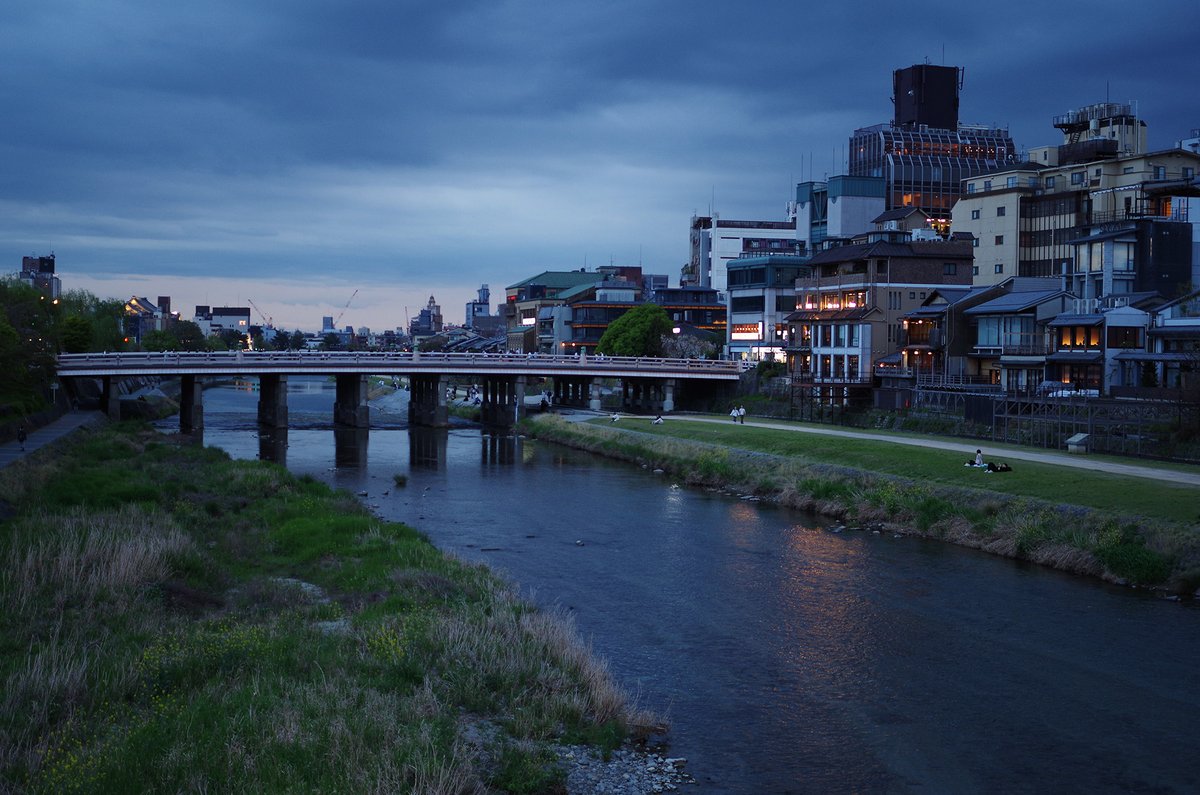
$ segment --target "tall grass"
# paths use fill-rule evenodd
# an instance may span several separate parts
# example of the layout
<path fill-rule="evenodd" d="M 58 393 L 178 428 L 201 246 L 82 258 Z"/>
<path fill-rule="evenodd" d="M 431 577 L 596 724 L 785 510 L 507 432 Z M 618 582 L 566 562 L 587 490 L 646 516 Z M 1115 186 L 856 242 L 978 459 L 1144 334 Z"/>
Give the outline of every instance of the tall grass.
<path fill-rule="evenodd" d="M 128 426 L 84 439 L 30 472 L 8 474 L 17 513 L 0 532 L 0 682 L 0 790 L 73 792 L 290 791 L 486 792 L 502 780 L 515 790 L 561 780 L 544 747 L 561 738 L 619 739 L 658 720 L 638 710 L 580 638 L 565 614 L 534 611 L 488 570 L 440 554 L 416 530 L 372 518 L 354 498 L 264 462 L 234 462 L 203 448 L 166 445 L 150 431 Z M 111 481 L 170 485 L 138 495 L 136 506 L 115 500 Z M 483 745 L 470 739 L 475 720 L 503 728 Z M 73 492 L 58 487 L 60 474 L 71 473 Z M 110 454 L 113 449 L 139 452 L 130 458 Z"/>

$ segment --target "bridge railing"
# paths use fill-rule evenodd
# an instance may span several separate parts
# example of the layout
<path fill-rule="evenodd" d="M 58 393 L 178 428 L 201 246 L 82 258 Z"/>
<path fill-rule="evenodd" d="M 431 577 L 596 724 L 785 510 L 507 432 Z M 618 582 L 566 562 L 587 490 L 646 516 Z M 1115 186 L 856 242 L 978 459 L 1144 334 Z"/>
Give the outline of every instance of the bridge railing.
<path fill-rule="evenodd" d="M 424 365 L 441 363 L 469 368 L 483 366 L 536 366 L 557 369 L 585 367 L 597 370 L 682 370 L 712 372 L 739 373 L 751 367 L 752 363 L 734 360 L 684 359 L 657 357 L 619 357 L 599 355 L 566 355 L 511 353 L 435 352 L 363 352 L 321 351 L 288 352 L 268 351 L 206 351 L 202 352 L 125 352 L 61 354 L 58 359 L 60 369 L 76 370 L 101 369 L 115 366 L 145 369 L 238 365 L 251 369 L 257 365 L 295 365 L 308 369 L 318 369 L 324 365 L 353 366 L 368 369 L 374 365 L 389 369 L 407 364 Z"/>

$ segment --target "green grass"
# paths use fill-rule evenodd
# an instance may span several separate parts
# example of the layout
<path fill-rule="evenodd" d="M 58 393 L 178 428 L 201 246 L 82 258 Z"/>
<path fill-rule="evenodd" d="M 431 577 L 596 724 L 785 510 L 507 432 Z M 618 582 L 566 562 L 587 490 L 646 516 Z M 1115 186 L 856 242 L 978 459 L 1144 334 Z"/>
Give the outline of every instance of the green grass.
<path fill-rule="evenodd" d="M 565 614 L 535 612 L 489 571 L 444 556 L 413 528 L 378 520 L 349 495 L 265 462 L 235 461 L 205 448 L 169 444 L 143 426 L 125 425 L 77 439 L 53 455 L 37 455 L 0 471 L 0 489 L 16 508 L 0 533 L 0 791 L 65 792 L 289 791 L 467 792 L 486 786 L 538 793 L 561 779 L 546 744 L 562 739 L 594 738 L 601 747 L 656 719 L 633 710 L 602 664 L 590 655 Z M 490 768 L 481 768 L 463 733 L 473 718 L 504 728 Z"/>

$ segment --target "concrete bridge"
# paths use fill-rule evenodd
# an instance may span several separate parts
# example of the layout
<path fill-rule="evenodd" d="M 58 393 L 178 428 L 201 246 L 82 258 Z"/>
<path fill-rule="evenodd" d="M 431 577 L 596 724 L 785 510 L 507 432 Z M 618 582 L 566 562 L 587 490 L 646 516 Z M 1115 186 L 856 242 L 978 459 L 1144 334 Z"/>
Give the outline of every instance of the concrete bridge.
<path fill-rule="evenodd" d="M 295 374 L 335 377 L 334 424 L 357 428 L 369 428 L 367 376 L 396 376 L 408 379 L 410 391 L 409 422 L 438 428 L 448 424 L 448 392 L 452 377 L 481 386 L 481 418 L 486 424 L 503 427 L 513 424 L 525 414 L 525 390 L 531 378 L 552 378 L 554 405 L 585 407 L 600 411 L 600 380 L 621 380 L 625 411 L 669 412 L 675 409 L 676 391 L 682 382 L 736 382 L 747 367 L 743 362 L 718 360 L 524 354 L 333 352 L 195 352 L 64 354 L 58 357 L 58 376 L 63 379 L 90 378 L 102 381 L 103 408 L 111 417 L 120 414 L 116 383 L 119 379 L 142 376 L 177 377 L 181 379 L 180 430 L 186 434 L 203 428 L 202 378 L 209 377 L 258 377 L 260 388 L 258 418 L 261 425 L 277 428 L 287 427 L 287 378 Z"/>

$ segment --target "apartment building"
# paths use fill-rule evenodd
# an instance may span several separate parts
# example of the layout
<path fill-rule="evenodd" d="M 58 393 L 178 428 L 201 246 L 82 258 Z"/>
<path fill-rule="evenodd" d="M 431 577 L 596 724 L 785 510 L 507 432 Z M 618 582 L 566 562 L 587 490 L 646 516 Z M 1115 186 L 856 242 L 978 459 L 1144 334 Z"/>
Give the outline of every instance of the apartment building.
<path fill-rule="evenodd" d="M 911 233 L 900 231 L 875 231 L 859 236 L 849 245 L 833 246 L 816 253 L 807 261 L 808 273 L 796 281 L 796 311 L 787 316 L 786 355 L 793 380 L 808 388 L 821 403 L 845 405 L 868 402 L 875 363 L 900 351 L 904 316 L 921 305 L 933 291 L 949 286 L 966 287 L 970 284 L 971 246 L 966 242 L 911 240 Z"/>
<path fill-rule="evenodd" d="M 1072 276 L 1072 286 L 1081 292 L 1096 288 L 1132 292 L 1155 289 L 1169 296 L 1193 279 L 1192 232 L 1183 195 L 1193 192 L 1200 154 L 1180 148 L 1145 152 L 1145 125 L 1134 117 L 1131 106 L 1102 102 L 1054 119 L 1064 136 L 1062 145 L 1033 149 L 1029 162 L 995 169 L 963 181 L 963 194 L 954 207 L 952 232 L 972 235 L 975 241 L 975 284 L 996 284 L 1014 276 L 1027 277 Z M 1109 275 L 1100 284 L 1091 274 L 1107 269 Z M 1094 248 L 1091 243 L 1119 239 L 1119 243 Z"/>
<path fill-rule="evenodd" d="M 681 269 L 681 287 L 700 287 L 716 289 L 720 293 L 724 293 L 728 285 L 727 274 L 728 263 L 743 256 L 761 254 L 801 254 L 801 247 L 796 238 L 796 221 L 794 217 L 786 221 L 746 220 L 729 220 L 714 216 L 692 216 L 689 237 L 690 248 L 689 262 Z"/>

